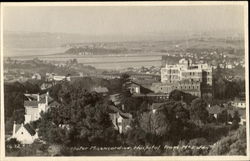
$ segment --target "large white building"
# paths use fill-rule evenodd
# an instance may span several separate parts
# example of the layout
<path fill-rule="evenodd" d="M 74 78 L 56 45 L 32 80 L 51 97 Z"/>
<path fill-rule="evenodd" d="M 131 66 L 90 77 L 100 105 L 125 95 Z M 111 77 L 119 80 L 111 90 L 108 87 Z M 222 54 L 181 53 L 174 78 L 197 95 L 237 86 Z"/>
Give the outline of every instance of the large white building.
<path fill-rule="evenodd" d="M 196 82 L 205 83 L 211 86 L 212 86 L 212 67 L 207 64 L 192 64 L 192 62 L 191 60 L 181 59 L 179 62 L 179 64 L 171 65 L 166 64 L 165 68 L 162 68 L 161 71 L 161 82 L 164 83 L 173 83 L 177 82 L 182 81 Z"/>
<path fill-rule="evenodd" d="M 165 67 L 161 69 L 161 83 L 156 83 L 152 84 L 151 90 L 152 90 L 157 93 L 168 93 L 168 94 L 175 89 L 183 91 L 199 97 L 206 93 L 212 95 L 212 67 L 207 64 L 192 64 L 192 60 L 181 59 L 178 64 L 172 65 L 166 64 L 166 66 Z"/>

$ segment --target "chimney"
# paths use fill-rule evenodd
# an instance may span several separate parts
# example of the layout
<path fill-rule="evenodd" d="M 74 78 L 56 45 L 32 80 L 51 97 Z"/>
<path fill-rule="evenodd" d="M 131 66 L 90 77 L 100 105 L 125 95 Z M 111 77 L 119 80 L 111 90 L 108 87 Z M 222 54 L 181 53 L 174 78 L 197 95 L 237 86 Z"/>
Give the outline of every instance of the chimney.
<path fill-rule="evenodd" d="M 41 95 L 37 94 L 37 99 L 38 103 L 40 100 L 40 96 Z"/>
<path fill-rule="evenodd" d="M 16 121 L 14 121 L 13 127 L 13 131 L 12 136 L 16 135 L 15 134 L 16 128 Z"/>
<path fill-rule="evenodd" d="M 46 105 L 48 105 L 48 101 L 49 93 L 48 90 L 45 97 L 46 101 Z"/>

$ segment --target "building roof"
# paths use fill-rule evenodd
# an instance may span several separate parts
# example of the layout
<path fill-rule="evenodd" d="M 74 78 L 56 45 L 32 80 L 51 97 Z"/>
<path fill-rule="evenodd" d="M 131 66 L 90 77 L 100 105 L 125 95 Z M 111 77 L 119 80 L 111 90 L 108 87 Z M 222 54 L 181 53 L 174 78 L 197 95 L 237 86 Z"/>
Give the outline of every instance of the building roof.
<path fill-rule="evenodd" d="M 156 97 L 154 96 L 158 97 L 162 97 L 160 96 L 164 97 L 168 97 L 169 95 L 165 93 L 154 93 L 142 94 L 138 94 L 136 93 L 132 96 L 136 96 L 141 97 L 139 96 L 144 97 L 142 96 L 147 97 L 145 96 L 150 97 Z"/>
<path fill-rule="evenodd" d="M 52 106 L 56 106 L 61 105 L 56 101 L 54 100 L 48 103 L 50 104 L 48 105 Z"/>
<path fill-rule="evenodd" d="M 132 118 L 132 115 L 129 113 L 125 113 L 123 112 L 115 106 L 111 105 L 110 107 L 109 105 L 109 109 L 110 113 L 119 113 L 121 117 L 125 118 L 126 119 Z"/>
<path fill-rule="evenodd" d="M 122 113 L 122 111 L 115 106 L 114 105 L 110 105 L 109 107 L 109 111 L 112 113 L 118 113 L 116 112 Z"/>
<path fill-rule="evenodd" d="M 30 125 L 31 124 L 26 124 L 24 125 L 20 124 L 16 124 L 15 134 L 22 126 L 23 126 L 31 136 L 33 136 L 37 133 L 36 132 Z"/>
<path fill-rule="evenodd" d="M 244 119 L 246 118 L 246 110 L 244 109 L 231 109 L 233 110 L 228 110 L 228 113 L 232 116 L 234 116 L 234 112 L 237 111 L 238 111 L 239 116 Z"/>
<path fill-rule="evenodd" d="M 109 90 L 105 87 L 98 86 L 100 87 L 96 87 L 92 88 L 92 91 L 94 91 L 98 93 L 107 93 L 108 91 Z"/>
<path fill-rule="evenodd" d="M 27 106 L 31 106 L 35 108 L 39 107 L 38 106 L 38 101 L 24 101 L 24 106 L 26 107 Z"/>
<path fill-rule="evenodd" d="M 23 94 L 30 100 L 37 100 L 37 98 L 38 94 Z"/>
<path fill-rule="evenodd" d="M 217 114 L 221 113 L 224 109 L 217 105 L 212 106 L 208 107 L 207 108 L 208 112 L 211 114 Z"/>
<path fill-rule="evenodd" d="M 165 104 L 163 103 L 154 103 L 151 105 L 152 109 L 159 109 L 161 105 Z"/>
<path fill-rule="evenodd" d="M 40 99 L 39 103 L 45 103 L 46 102 L 46 98 L 47 94 L 46 93 L 41 95 L 40 94 Z M 48 103 L 52 102 L 53 100 L 49 95 L 48 98 Z"/>
<path fill-rule="evenodd" d="M 30 125 L 31 124 L 25 124 L 24 126 L 26 130 L 30 133 L 31 136 L 33 136 L 37 133 L 36 132 Z"/>

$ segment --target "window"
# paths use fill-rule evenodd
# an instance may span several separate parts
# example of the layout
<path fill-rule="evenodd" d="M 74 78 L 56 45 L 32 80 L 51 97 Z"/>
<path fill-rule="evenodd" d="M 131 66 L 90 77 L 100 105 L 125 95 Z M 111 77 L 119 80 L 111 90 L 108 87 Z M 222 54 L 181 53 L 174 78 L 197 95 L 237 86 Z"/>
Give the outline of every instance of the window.
<path fill-rule="evenodd" d="M 23 134 L 23 132 L 20 133 Z"/>

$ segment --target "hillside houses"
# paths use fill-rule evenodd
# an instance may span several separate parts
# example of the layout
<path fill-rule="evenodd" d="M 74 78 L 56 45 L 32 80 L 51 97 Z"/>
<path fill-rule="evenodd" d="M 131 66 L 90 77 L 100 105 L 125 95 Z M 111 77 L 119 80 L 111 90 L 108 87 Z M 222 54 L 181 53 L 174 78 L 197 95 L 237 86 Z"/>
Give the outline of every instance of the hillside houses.
<path fill-rule="evenodd" d="M 40 114 L 41 112 L 45 112 L 52 106 L 57 106 L 55 105 L 59 104 L 50 97 L 48 92 L 44 94 L 25 94 L 28 100 L 26 101 L 24 101 L 25 113 L 25 123 L 30 123 L 30 122 L 38 120 L 40 118 Z"/>
<path fill-rule="evenodd" d="M 132 119 L 132 115 L 128 113 L 125 113 L 118 109 L 117 107 L 113 106 L 109 106 L 109 112 L 110 118 L 113 124 L 115 129 L 119 131 L 119 133 L 126 133 L 130 128 L 131 130 L 131 126 L 130 126 Z"/>

